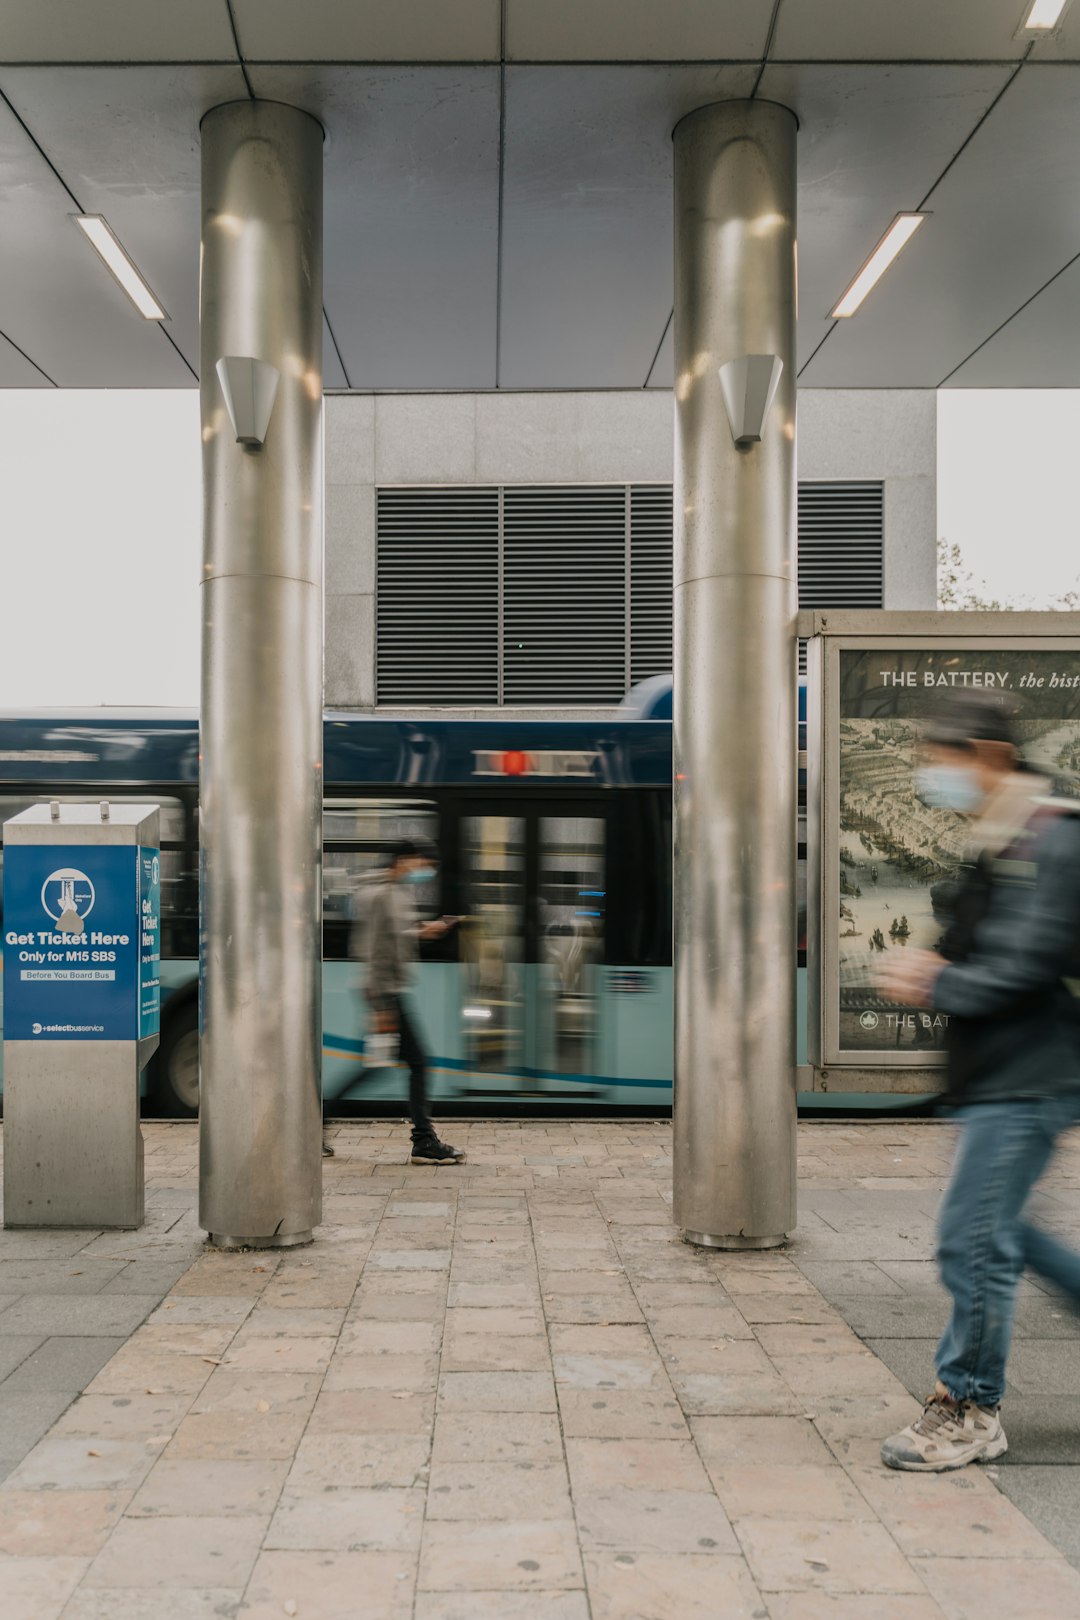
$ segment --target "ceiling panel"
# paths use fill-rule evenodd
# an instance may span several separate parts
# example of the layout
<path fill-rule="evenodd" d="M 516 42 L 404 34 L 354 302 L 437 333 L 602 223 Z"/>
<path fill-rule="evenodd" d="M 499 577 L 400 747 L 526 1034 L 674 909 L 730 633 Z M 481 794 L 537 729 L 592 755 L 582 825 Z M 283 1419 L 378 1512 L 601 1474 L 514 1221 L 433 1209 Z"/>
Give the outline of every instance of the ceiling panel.
<path fill-rule="evenodd" d="M 364 389 L 490 388 L 495 380 L 499 112 L 497 68 L 259 67 L 251 71 L 258 94 L 302 105 L 322 118 L 330 136 L 325 163 L 325 296 L 353 388 Z"/>
<path fill-rule="evenodd" d="M 19 388 L 50 387 L 50 382 L 39 369 L 29 362 L 24 355 L 0 333 L 0 388 Z"/>
<path fill-rule="evenodd" d="M 1017 59 L 1025 54 L 1031 35 L 1015 36 L 1024 10 L 1024 0 L 782 0 L 771 56 L 775 61 L 911 61 L 964 60 L 975 61 Z"/>
<path fill-rule="evenodd" d="M 1046 36 L 1037 37 L 1032 53 L 1032 61 L 1080 60 L 1080 5 L 1072 0 L 1059 26 Z"/>
<path fill-rule="evenodd" d="M 507 71 L 506 142 L 504 201 L 501 386 L 509 388 L 643 387 L 672 299 L 672 128 L 682 115 L 707 101 L 748 94 L 756 72 L 755 67 L 616 67 L 512 68 Z"/>
<path fill-rule="evenodd" d="M 663 333 L 663 337 L 655 357 L 655 361 L 648 380 L 648 387 L 669 390 L 674 387 L 674 329 L 673 320 L 668 320 Z"/>
<path fill-rule="evenodd" d="M 828 310 L 896 211 L 916 205 L 964 144 L 1013 71 L 1008 64 L 777 64 L 766 70 L 760 93 L 794 107 L 800 118 L 800 358 L 817 351 L 802 380 L 816 386 L 936 386 L 1080 250 L 1080 64 L 1025 65 L 931 197 L 932 218 L 853 321 L 832 325 Z M 487 388 L 495 385 L 498 239 L 499 68 L 446 65 L 253 65 L 257 93 L 307 107 L 326 122 L 326 301 L 348 373 L 348 385 L 326 334 L 326 386 L 371 389 Z M 561 65 L 507 68 L 500 385 L 517 389 L 671 386 L 670 333 L 649 373 L 671 304 L 672 126 L 695 105 L 751 92 L 755 64 Z M 169 333 L 194 366 L 197 358 L 198 120 L 205 108 L 245 93 L 237 65 L 0 67 L 0 86 L 85 209 L 106 215 L 170 313 Z M 15 344 L 62 386 L 193 386 L 193 377 L 165 338 L 137 316 L 67 217 L 76 207 L 16 119 L 0 104 L 0 334 L 0 386 L 41 385 Z M 1075 273 L 1070 271 L 957 374 L 959 386 L 1074 384 Z"/>
<path fill-rule="evenodd" d="M 506 25 L 507 58 L 519 61 L 735 61 L 763 56 L 772 8 L 765 0 L 654 0 L 507 0 Z"/>
<path fill-rule="evenodd" d="M 323 385 L 325 389 L 344 389 L 348 387 L 348 380 L 339 360 L 330 329 L 330 322 L 324 318 L 323 349 Z"/>
<path fill-rule="evenodd" d="M 235 53 L 225 0 L 3 0 L 0 62 L 64 62 L 195 61 L 232 59 Z"/>
<path fill-rule="evenodd" d="M 977 124 L 1012 71 L 1009 67 L 981 66 L 920 67 L 816 64 L 767 68 L 759 94 L 794 108 L 799 118 L 799 303 L 798 364 L 804 365 L 831 327 L 830 310 L 897 212 L 916 207 Z"/>
<path fill-rule="evenodd" d="M 104 214 L 169 314 L 169 332 L 193 368 L 198 366 L 198 257 L 200 226 L 199 120 L 205 111 L 222 102 L 247 96 L 238 66 L 153 67 L 127 68 L 10 68 L 0 70 L 0 86 L 86 211 Z M 87 271 L 107 276 L 87 250 Z"/>
<path fill-rule="evenodd" d="M 357 0 L 231 0 L 241 48 L 247 59 L 284 62 L 453 61 L 466 62 L 499 60 L 501 0 Z"/>
<path fill-rule="evenodd" d="M 507 387 L 642 386 L 671 303 L 672 209 L 671 127 L 683 113 L 711 99 L 747 93 L 750 69 L 516 68 L 508 72 L 507 157 L 504 211 L 502 385 Z M 897 210 L 917 204 L 984 113 L 1010 71 L 1001 67 L 905 68 L 816 66 L 768 70 L 762 92 L 795 108 L 799 116 L 800 360 L 807 359 L 829 328 L 830 307 Z M 671 383 L 668 353 L 655 365 L 651 381 Z"/>
<path fill-rule="evenodd" d="M 1080 245 L 1080 68 L 1026 66 L 1020 73 L 929 200 L 932 216 L 855 316 L 838 324 L 802 377 L 809 386 L 934 387 L 1075 255 Z"/>
<path fill-rule="evenodd" d="M 8 108 L 0 104 L 0 329 L 59 385 L 77 387 L 163 387 L 191 385 L 190 372 L 154 322 L 146 322 L 133 308 L 69 217 L 74 205 Z"/>
<path fill-rule="evenodd" d="M 1080 388 L 1080 263 L 1074 263 L 994 336 L 948 380 L 947 387 L 995 388 L 999 387 Z"/>

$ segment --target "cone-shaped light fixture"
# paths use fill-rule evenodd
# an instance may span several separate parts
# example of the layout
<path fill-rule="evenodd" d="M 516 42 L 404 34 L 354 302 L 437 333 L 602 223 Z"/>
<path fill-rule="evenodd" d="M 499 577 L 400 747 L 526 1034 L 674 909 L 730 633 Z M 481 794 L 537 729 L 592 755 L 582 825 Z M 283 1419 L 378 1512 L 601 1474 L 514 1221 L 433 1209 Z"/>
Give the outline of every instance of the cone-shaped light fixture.
<path fill-rule="evenodd" d="M 265 441 L 280 379 L 280 372 L 269 363 L 251 357 L 228 356 L 217 360 L 216 369 L 226 406 L 239 444 L 251 449 L 261 449 Z"/>
<path fill-rule="evenodd" d="M 719 379 L 735 446 L 742 449 L 760 441 L 765 419 L 775 396 L 783 368 L 783 361 L 774 354 L 752 354 L 726 363 L 719 368 Z"/>

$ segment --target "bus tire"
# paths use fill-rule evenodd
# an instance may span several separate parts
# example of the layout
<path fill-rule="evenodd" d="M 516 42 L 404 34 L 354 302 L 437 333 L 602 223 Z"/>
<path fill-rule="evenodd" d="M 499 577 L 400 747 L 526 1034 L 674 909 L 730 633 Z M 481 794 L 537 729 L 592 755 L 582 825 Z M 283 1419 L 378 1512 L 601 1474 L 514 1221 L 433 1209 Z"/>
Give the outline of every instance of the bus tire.
<path fill-rule="evenodd" d="M 167 1118 L 193 1118 L 198 1116 L 199 1079 L 198 1004 L 194 997 L 183 1003 L 164 1023 L 159 1048 L 151 1063 L 150 1092 L 157 1115 Z"/>

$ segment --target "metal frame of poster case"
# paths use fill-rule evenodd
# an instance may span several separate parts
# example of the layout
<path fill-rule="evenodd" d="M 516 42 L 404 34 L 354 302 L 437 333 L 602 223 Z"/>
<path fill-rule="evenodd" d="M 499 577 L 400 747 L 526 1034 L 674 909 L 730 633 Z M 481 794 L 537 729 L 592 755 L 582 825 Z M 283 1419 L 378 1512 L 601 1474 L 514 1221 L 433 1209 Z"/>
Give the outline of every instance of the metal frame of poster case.
<path fill-rule="evenodd" d="M 844 651 L 956 650 L 960 652 L 1080 651 L 1080 612 L 813 611 L 798 614 L 798 635 L 807 639 L 808 736 L 807 741 L 807 984 L 808 1056 L 813 1075 L 813 1089 L 834 1092 L 888 1092 L 910 1094 L 940 1091 L 944 1053 L 841 1049 L 839 1038 L 839 934 L 830 924 L 833 908 L 827 901 L 839 891 L 839 658 Z"/>

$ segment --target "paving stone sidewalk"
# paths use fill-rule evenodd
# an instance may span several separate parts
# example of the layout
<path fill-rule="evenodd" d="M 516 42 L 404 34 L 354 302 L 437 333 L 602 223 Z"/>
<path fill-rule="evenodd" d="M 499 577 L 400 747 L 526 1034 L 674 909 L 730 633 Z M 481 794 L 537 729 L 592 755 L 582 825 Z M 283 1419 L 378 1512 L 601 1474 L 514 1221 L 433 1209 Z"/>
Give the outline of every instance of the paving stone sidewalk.
<path fill-rule="evenodd" d="M 202 1250 L 194 1230 L 195 1128 L 185 1124 L 145 1126 L 153 1229 L 124 1238 L 0 1233 L 0 1272 L 25 1290 L 0 1312 L 0 1345 L 32 1340 L 10 1378 L 44 1349 L 63 1362 L 69 1343 L 108 1339 L 78 1400 L 64 1390 L 0 1488 L 0 1614 L 7 1620 L 278 1620 L 823 1620 L 1073 1620 L 1080 1611 L 1080 1574 L 982 1469 L 940 1477 L 888 1475 L 876 1458 L 880 1437 L 916 1411 L 902 1380 L 844 1319 L 855 1300 L 919 1299 L 906 1272 L 896 1294 L 866 1289 L 876 1270 L 927 1263 L 934 1198 L 945 1172 L 950 1137 L 942 1126 L 801 1126 L 806 1221 L 790 1253 L 734 1256 L 701 1253 L 680 1243 L 670 1225 L 670 1128 L 663 1123 L 455 1124 L 471 1155 L 465 1167 L 409 1168 L 401 1126 L 344 1124 L 326 1168 L 326 1223 L 309 1250 L 221 1255 Z M 1046 1192 L 1065 1225 L 1080 1207 L 1080 1156 L 1067 1155 Z M 121 1292 L 128 1267 L 147 1275 L 156 1255 L 156 1286 Z M 68 1289 L 87 1264 L 116 1268 L 92 1273 L 93 1293 Z M 116 1299 L 134 1301 L 130 1318 L 109 1317 Z M 841 1277 L 820 1274 L 828 1265 L 866 1268 Z"/>
<path fill-rule="evenodd" d="M 799 1268 L 912 1393 L 923 1397 L 932 1385 L 933 1350 L 947 1319 L 948 1302 L 933 1262 L 934 1219 L 949 1166 L 952 1132 L 946 1125 L 930 1124 L 800 1128 L 800 1226 L 789 1252 Z M 1080 1320 L 1048 1286 L 1028 1277 L 1021 1283 L 1004 1419 L 1011 1449 L 992 1472 L 997 1484 L 1070 1559 L 1080 1568 Z M 1034 1216 L 1080 1248 L 1080 1133 L 1070 1135 L 1033 1203 Z"/>

